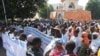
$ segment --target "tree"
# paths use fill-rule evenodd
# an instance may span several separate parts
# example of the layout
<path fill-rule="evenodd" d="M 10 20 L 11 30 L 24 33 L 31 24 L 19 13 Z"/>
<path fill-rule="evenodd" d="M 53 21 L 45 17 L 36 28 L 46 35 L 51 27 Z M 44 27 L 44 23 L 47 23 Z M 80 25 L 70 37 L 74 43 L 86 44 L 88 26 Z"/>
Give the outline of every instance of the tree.
<path fill-rule="evenodd" d="M 47 0 L 4 0 L 6 12 L 7 18 L 12 18 L 10 19 L 19 18 L 31 18 L 35 16 L 36 12 L 37 12 L 41 9 L 45 7 L 47 3 Z M 0 18 L 4 18 L 3 8 L 2 4 L 2 0 L 0 0 L 0 10 L 1 14 L 0 12 Z"/>
<path fill-rule="evenodd" d="M 52 12 L 53 10 L 53 6 L 51 5 L 46 4 L 48 5 L 44 8 L 42 9 L 41 9 L 39 13 L 40 17 L 44 18 L 46 18 L 44 19 L 49 18 L 51 10 Z"/>
<path fill-rule="evenodd" d="M 2 0 L 0 0 L 0 19 L 3 19 L 4 15 L 2 3 Z"/>
<path fill-rule="evenodd" d="M 95 19 L 100 19 L 100 0 L 89 0 L 88 4 L 87 2 L 86 10 L 87 10 L 91 11 L 92 15 L 92 18 Z"/>

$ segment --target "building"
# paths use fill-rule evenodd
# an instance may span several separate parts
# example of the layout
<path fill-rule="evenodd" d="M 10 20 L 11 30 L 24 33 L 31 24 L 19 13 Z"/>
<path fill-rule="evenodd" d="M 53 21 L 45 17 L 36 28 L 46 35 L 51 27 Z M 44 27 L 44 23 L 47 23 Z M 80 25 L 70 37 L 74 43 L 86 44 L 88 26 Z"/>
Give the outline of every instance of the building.
<path fill-rule="evenodd" d="M 57 5 L 59 6 L 56 6 L 55 11 L 51 12 L 50 17 L 51 19 L 55 19 L 59 20 L 64 19 L 62 20 L 70 19 L 84 21 L 90 21 L 91 19 L 91 12 L 89 11 L 83 10 L 83 8 L 82 7 L 78 5 L 78 1 L 80 0 L 61 0 L 61 3 Z M 55 13 L 55 14 L 54 15 L 54 13 Z"/>

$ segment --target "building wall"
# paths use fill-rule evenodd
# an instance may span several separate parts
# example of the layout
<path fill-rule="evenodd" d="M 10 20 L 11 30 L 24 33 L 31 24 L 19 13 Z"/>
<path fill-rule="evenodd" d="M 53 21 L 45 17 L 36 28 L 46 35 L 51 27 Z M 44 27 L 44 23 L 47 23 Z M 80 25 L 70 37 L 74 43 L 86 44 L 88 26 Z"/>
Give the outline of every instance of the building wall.
<path fill-rule="evenodd" d="M 89 11 L 83 10 L 81 9 L 80 11 L 78 3 L 79 0 L 62 0 L 65 2 L 60 3 L 58 6 L 59 8 L 52 12 L 51 11 L 50 18 L 52 19 L 56 19 L 56 15 L 59 14 L 63 15 L 62 16 L 62 18 L 66 19 L 70 19 L 84 21 L 90 21 L 92 19 L 91 16 L 91 12 Z M 72 2 L 73 3 L 75 7 L 76 8 L 69 8 L 69 6 Z"/>
<path fill-rule="evenodd" d="M 91 12 L 90 11 L 82 10 L 75 10 L 73 11 L 63 11 L 64 15 L 64 18 L 65 20 L 70 19 L 82 21 L 91 21 L 92 20 L 91 16 Z M 50 18 L 52 19 L 56 19 L 56 13 L 58 12 L 54 11 L 52 13 L 51 11 Z"/>
<path fill-rule="evenodd" d="M 91 21 L 92 17 L 91 19 L 91 12 L 90 11 L 80 10 L 77 10 L 73 11 L 64 11 L 64 18 L 66 19 L 70 19 L 82 21 Z"/>
<path fill-rule="evenodd" d="M 62 3 L 64 3 L 64 6 L 63 6 L 67 12 L 69 10 L 74 10 L 78 9 L 78 0 L 66 0 Z M 69 8 L 69 6 L 72 2 L 73 3 L 75 8 Z"/>

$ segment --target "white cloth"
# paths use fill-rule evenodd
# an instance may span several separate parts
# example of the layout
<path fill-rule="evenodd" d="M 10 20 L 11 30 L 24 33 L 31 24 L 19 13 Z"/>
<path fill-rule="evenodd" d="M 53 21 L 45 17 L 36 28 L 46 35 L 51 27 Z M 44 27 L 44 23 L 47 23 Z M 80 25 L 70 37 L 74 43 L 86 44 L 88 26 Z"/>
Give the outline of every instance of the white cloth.
<path fill-rule="evenodd" d="M 81 41 L 79 37 L 72 36 L 71 39 L 73 41 L 74 41 L 76 46 L 75 47 L 73 52 L 76 54 L 78 50 L 78 49 L 81 45 Z"/>
<path fill-rule="evenodd" d="M 98 39 L 94 40 L 92 40 L 91 44 L 89 46 L 90 50 L 91 48 L 92 50 L 95 54 L 97 50 L 100 46 L 100 40 Z"/>
<path fill-rule="evenodd" d="M 55 42 L 61 39 L 62 38 L 56 38 L 50 42 L 48 46 L 47 44 L 47 46 L 44 50 L 44 52 L 43 56 L 45 56 L 45 55 L 49 50 L 53 49 L 54 45 L 55 47 Z"/>
<path fill-rule="evenodd" d="M 16 25 L 16 29 L 18 32 L 21 28 L 21 25 L 17 26 Z"/>
<path fill-rule="evenodd" d="M 81 38 L 82 34 L 82 29 L 79 25 L 76 29 L 77 29 L 78 27 L 79 31 L 78 37 Z"/>
<path fill-rule="evenodd" d="M 4 48 L 6 49 L 7 42 L 7 38 L 9 38 L 8 34 L 5 32 L 6 33 L 2 33 L 2 35 L 3 47 Z"/>
<path fill-rule="evenodd" d="M 5 47 L 6 52 L 6 56 L 15 56 L 15 51 L 14 53 L 13 44 L 15 43 L 13 43 L 11 38 L 10 38 L 6 32 L 2 34 L 3 44 L 4 49 Z"/>
<path fill-rule="evenodd" d="M 11 39 L 14 39 L 14 34 L 12 33 L 10 33 L 9 36 Z"/>
<path fill-rule="evenodd" d="M 8 34 L 8 32 L 7 34 L 6 32 L 2 34 L 3 44 L 4 49 L 5 47 L 6 52 L 6 56 L 26 56 L 26 51 L 27 45 L 26 47 L 27 43 L 28 42 L 19 41 L 11 38 Z"/>
<path fill-rule="evenodd" d="M 27 42 L 23 41 L 18 41 L 20 42 L 17 50 L 16 56 L 26 56 L 27 46 Z"/>
<path fill-rule="evenodd" d="M 64 35 L 62 35 L 62 40 L 64 44 L 65 46 L 68 40 L 68 35 L 66 34 Z"/>
<path fill-rule="evenodd" d="M 9 40 L 8 42 L 11 46 L 15 56 L 26 56 L 26 54 L 27 42 L 22 41 L 18 40 Z M 7 49 L 7 51 L 8 51 L 8 50 Z"/>

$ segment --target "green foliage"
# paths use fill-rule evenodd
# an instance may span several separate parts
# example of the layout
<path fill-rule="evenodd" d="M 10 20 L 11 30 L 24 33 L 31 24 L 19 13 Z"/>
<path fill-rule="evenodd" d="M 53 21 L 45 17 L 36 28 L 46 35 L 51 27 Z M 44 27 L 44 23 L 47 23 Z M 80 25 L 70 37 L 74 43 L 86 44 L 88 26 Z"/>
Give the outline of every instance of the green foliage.
<path fill-rule="evenodd" d="M 3 7 L 2 4 L 2 0 L 0 0 L 0 19 L 3 19 L 4 17 Z"/>
<path fill-rule="evenodd" d="M 45 18 L 49 18 L 51 10 L 52 12 L 53 10 L 53 9 L 52 5 L 48 5 L 47 3 L 47 6 L 39 11 L 40 18 L 41 17 L 47 19 Z"/>
<path fill-rule="evenodd" d="M 91 11 L 92 15 L 92 18 L 95 19 L 100 19 L 100 0 L 89 0 L 88 4 L 87 2 L 86 10 L 87 10 Z"/>
<path fill-rule="evenodd" d="M 37 12 L 41 9 L 45 7 L 45 4 L 47 4 L 47 0 L 4 0 L 6 12 L 7 18 L 31 18 L 35 16 L 36 12 Z M 0 12 L 0 18 L 4 18 L 3 8 L 2 4 L 2 0 L 0 0 L 0 10 L 1 14 Z"/>

